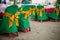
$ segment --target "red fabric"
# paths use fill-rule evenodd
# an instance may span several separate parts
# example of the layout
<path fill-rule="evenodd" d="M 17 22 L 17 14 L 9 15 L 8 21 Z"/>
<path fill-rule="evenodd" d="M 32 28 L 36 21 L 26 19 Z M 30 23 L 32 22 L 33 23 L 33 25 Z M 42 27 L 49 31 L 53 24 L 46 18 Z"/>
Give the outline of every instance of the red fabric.
<path fill-rule="evenodd" d="M 0 15 L 0 17 L 3 17 L 4 15 L 5 14 L 1 12 Z"/>
<path fill-rule="evenodd" d="M 54 8 L 45 8 L 45 10 L 48 14 L 49 13 L 54 11 Z"/>

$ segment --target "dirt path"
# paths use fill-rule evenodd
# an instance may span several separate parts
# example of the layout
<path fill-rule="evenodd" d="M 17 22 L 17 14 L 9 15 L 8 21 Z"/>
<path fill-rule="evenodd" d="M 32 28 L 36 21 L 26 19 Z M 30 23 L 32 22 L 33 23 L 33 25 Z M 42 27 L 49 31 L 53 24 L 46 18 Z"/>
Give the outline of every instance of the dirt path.
<path fill-rule="evenodd" d="M 20 33 L 18 37 L 14 37 L 14 40 L 60 40 L 60 22 L 44 22 L 42 23 L 38 22 L 32 21 L 30 22 L 32 31 L 27 33 L 19 32 Z M 9 40 L 9 38 L 5 36 L 0 36 L 0 40 Z"/>

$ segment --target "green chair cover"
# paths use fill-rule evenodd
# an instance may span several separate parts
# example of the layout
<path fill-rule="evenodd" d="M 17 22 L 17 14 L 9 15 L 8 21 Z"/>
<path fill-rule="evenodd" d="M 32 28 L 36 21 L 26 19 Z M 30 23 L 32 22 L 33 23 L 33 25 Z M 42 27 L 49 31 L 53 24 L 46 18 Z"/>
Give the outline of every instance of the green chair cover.
<path fill-rule="evenodd" d="M 33 19 L 36 19 L 36 16 L 35 5 L 30 5 L 30 7 L 32 10 L 31 11 L 31 15 L 29 16 Z M 34 12 L 33 13 L 33 11 L 34 11 Z"/>
<path fill-rule="evenodd" d="M 47 20 L 48 18 L 44 8 L 44 6 L 40 5 L 38 5 L 37 8 L 39 10 L 44 9 L 42 11 L 42 15 L 41 17 L 39 12 L 37 12 L 37 20 Z"/>
<path fill-rule="evenodd" d="M 0 31 L 4 33 L 14 33 L 18 32 L 18 29 L 16 25 L 16 21 L 14 20 L 11 27 L 9 29 L 9 19 L 10 21 L 9 17 L 5 16 L 3 18 L 3 22 L 2 20 L 3 23 L 1 27 L 0 28 L 1 30 Z M 17 12 L 18 8 L 18 6 L 14 4 L 15 5 L 8 6 L 5 10 L 5 12 L 7 12 L 12 15 L 13 15 Z"/>
<path fill-rule="evenodd" d="M 55 9 L 52 13 L 48 13 L 48 16 L 53 19 L 58 20 L 59 18 L 59 13 L 57 17 L 57 14 Z M 59 10 L 59 6 L 57 4 L 55 8 Z"/>
<path fill-rule="evenodd" d="M 20 15 L 18 21 L 19 19 L 19 29 L 22 29 L 23 30 L 30 27 L 29 19 L 28 16 L 25 20 L 24 15 L 23 13 L 22 15 L 22 12 L 23 10 L 24 12 L 30 10 L 30 6 L 28 5 L 22 5 L 21 9 L 22 7 L 22 11 L 21 11 L 20 10 Z"/>

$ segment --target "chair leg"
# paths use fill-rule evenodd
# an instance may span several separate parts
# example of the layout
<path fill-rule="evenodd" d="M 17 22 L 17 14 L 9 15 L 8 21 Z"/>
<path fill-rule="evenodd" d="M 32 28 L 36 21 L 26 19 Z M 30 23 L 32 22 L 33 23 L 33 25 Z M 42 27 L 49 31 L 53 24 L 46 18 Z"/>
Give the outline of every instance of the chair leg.
<path fill-rule="evenodd" d="M 27 31 L 28 30 L 24 29 L 24 32 L 27 33 Z"/>
<path fill-rule="evenodd" d="M 10 33 L 9 36 L 10 40 L 13 40 L 13 34 Z"/>
<path fill-rule="evenodd" d="M 33 21 L 36 19 L 32 18 L 30 19 Z"/>
<path fill-rule="evenodd" d="M 31 28 L 29 26 L 29 31 L 31 31 Z"/>
<path fill-rule="evenodd" d="M 26 28 L 27 32 L 29 31 L 28 27 L 27 30 Z"/>
<path fill-rule="evenodd" d="M 37 19 L 34 20 L 37 21 Z"/>
<path fill-rule="evenodd" d="M 39 21 L 42 23 L 42 20 Z"/>
<path fill-rule="evenodd" d="M 58 22 L 58 20 L 55 20 L 55 22 Z"/>
<path fill-rule="evenodd" d="M 16 36 L 20 35 L 19 34 L 19 32 L 16 32 Z"/>

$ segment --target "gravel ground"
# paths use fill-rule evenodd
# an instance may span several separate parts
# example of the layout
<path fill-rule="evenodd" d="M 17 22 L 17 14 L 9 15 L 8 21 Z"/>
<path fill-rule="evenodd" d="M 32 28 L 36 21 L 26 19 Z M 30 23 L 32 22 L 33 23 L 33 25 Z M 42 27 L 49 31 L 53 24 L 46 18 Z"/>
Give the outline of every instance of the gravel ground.
<path fill-rule="evenodd" d="M 45 22 L 39 23 L 41 22 L 30 21 L 31 29 L 32 29 L 31 32 L 26 33 L 22 32 L 19 32 L 19 36 L 18 37 L 14 37 L 14 39 L 12 40 L 60 40 L 60 22 Z M 0 35 L 0 40 L 9 40 L 8 36 L 4 35 L 6 36 L 3 35 Z"/>

